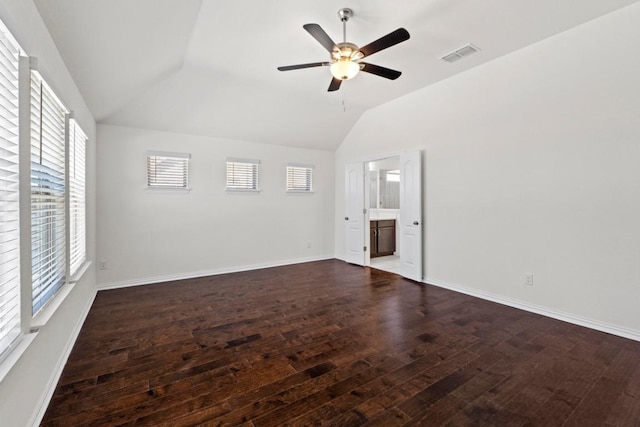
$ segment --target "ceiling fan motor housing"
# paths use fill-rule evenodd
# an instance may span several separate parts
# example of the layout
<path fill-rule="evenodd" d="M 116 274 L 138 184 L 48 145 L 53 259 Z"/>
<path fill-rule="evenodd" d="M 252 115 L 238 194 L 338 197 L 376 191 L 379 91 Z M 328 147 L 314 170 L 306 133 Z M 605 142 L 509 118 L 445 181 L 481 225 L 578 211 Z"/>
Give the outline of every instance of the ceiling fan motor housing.
<path fill-rule="evenodd" d="M 364 56 L 362 54 L 359 50 L 359 47 L 353 43 L 346 42 L 336 44 L 331 55 L 333 60 L 338 60 L 348 58 L 351 60 L 355 60 L 360 59 Z"/>

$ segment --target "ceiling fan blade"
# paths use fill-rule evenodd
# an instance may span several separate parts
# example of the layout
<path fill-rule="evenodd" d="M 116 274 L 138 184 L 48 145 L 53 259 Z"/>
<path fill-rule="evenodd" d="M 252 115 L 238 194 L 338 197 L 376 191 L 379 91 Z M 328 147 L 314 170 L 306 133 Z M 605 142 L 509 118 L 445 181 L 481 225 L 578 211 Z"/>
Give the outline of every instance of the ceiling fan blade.
<path fill-rule="evenodd" d="M 337 79 L 334 77 L 332 80 L 328 89 L 329 92 L 333 91 L 337 91 L 340 88 L 342 81 L 343 80 Z"/>
<path fill-rule="evenodd" d="M 319 25 L 314 23 L 312 23 L 303 25 L 303 28 L 321 44 L 327 51 L 331 53 L 336 46 L 332 39 L 326 33 Z"/>
<path fill-rule="evenodd" d="M 369 56 L 384 49 L 388 48 L 404 41 L 408 40 L 410 36 L 407 30 L 403 28 L 400 28 L 376 40 L 361 48 L 360 47 L 360 52 L 364 55 L 363 57 Z"/>
<path fill-rule="evenodd" d="M 362 66 L 363 64 L 362 71 L 377 75 L 389 79 L 394 80 L 398 78 L 402 73 L 399 71 L 380 66 L 368 63 L 359 62 Z"/>
<path fill-rule="evenodd" d="M 314 67 L 327 66 L 331 65 L 331 63 L 329 62 L 315 62 L 317 63 L 296 64 L 298 65 L 282 66 L 278 67 L 278 70 L 283 71 L 287 71 Z"/>

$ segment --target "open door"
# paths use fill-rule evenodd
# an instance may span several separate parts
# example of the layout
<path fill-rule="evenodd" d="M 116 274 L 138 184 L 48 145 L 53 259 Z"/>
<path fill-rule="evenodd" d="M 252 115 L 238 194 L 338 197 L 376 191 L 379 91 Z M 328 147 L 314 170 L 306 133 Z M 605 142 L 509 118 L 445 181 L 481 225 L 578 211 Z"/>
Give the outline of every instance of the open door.
<path fill-rule="evenodd" d="M 364 247 L 365 237 L 364 185 L 364 163 L 359 163 L 351 163 L 346 165 L 345 174 L 345 240 L 346 246 L 345 261 L 352 264 L 365 265 L 365 251 Z"/>
<path fill-rule="evenodd" d="M 404 277 L 417 281 L 422 281 L 422 245 L 422 178 L 421 155 L 420 151 L 407 151 L 400 154 L 400 217 L 399 221 L 401 270 Z"/>

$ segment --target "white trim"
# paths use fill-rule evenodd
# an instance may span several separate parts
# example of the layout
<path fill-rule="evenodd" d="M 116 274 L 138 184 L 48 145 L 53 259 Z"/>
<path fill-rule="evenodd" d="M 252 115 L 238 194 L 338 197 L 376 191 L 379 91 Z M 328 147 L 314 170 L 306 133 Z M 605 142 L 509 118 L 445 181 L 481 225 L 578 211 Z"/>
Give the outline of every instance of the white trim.
<path fill-rule="evenodd" d="M 146 152 L 147 157 L 148 156 L 167 157 L 191 159 L 191 154 L 189 153 L 170 152 L 158 151 L 157 151 L 150 150 Z"/>
<path fill-rule="evenodd" d="M 407 150 L 402 150 L 400 151 L 390 152 L 382 154 L 376 155 L 372 155 L 367 157 L 363 160 L 355 160 L 352 162 L 357 162 L 361 161 L 365 163 L 375 162 L 379 161 L 386 160 L 393 158 L 397 158 L 399 159 L 401 152 L 403 152 Z"/>
<path fill-rule="evenodd" d="M 147 186 L 142 190 L 148 190 L 152 192 L 161 192 L 174 193 L 178 192 L 189 193 L 192 189 L 189 187 L 151 187 Z"/>
<path fill-rule="evenodd" d="M 287 163 L 286 166 L 289 167 L 305 168 L 312 169 L 312 170 L 315 169 L 315 166 L 311 164 L 295 163 Z"/>
<path fill-rule="evenodd" d="M 25 211 L 31 216 L 37 215 L 40 220 L 47 220 L 43 227 L 34 227 L 34 222 L 30 223 L 30 242 L 41 241 L 42 245 L 31 245 L 29 258 L 34 259 L 33 253 L 53 257 L 46 263 L 31 264 L 31 312 L 39 313 L 55 296 L 51 294 L 60 292 L 59 282 L 64 286 L 69 267 L 66 248 L 69 235 L 67 230 L 68 196 L 68 147 L 69 135 L 66 115 L 70 112 L 35 68 L 30 71 L 30 122 L 29 143 L 32 150 L 35 146 L 36 152 L 30 151 L 29 157 L 23 160 L 30 162 L 30 175 L 34 177 L 34 170 L 41 177 L 35 180 L 30 179 L 30 209 Z M 59 187 L 46 185 L 47 179 L 64 183 Z M 49 159 L 48 166 L 42 163 L 46 155 Z M 43 234 L 52 235 L 52 239 L 44 239 Z M 36 109 L 37 113 L 35 123 L 33 113 Z M 49 200 L 45 207 L 43 200 Z M 34 162 L 34 154 L 38 160 Z"/>
<path fill-rule="evenodd" d="M 81 266 L 78 269 L 71 277 L 69 281 L 69 283 L 75 283 L 79 281 L 83 276 L 90 266 L 91 266 L 92 262 L 91 260 L 85 260 Z"/>
<path fill-rule="evenodd" d="M 515 308 L 549 317 L 576 325 L 585 327 L 636 341 L 640 341 L 640 331 L 634 330 L 569 313 L 564 312 L 533 304 L 496 295 L 454 284 L 439 281 L 425 280 L 424 283 L 458 292 L 475 297 Z"/>
<path fill-rule="evenodd" d="M 32 276 L 31 207 L 31 179 L 19 179 L 20 216 L 20 271 L 21 283 L 20 287 L 21 303 L 21 331 L 26 334 L 30 331 L 30 325 L 32 318 Z M 31 170 L 31 84 L 30 57 L 22 56 L 20 60 L 19 77 L 19 139 L 20 143 L 19 152 L 19 171 L 20 177 L 30 177 Z"/>
<path fill-rule="evenodd" d="M 225 188 L 226 192 L 260 192 L 260 161 L 258 160 L 227 158 L 225 166 Z M 236 178 L 240 178 L 241 185 L 239 186 L 234 185 Z M 236 166 L 237 164 L 241 172 L 236 174 Z M 244 184 L 251 184 L 251 186 L 247 186 Z M 230 174 L 230 169 L 234 172 Z M 249 166 L 246 168 L 243 166 Z"/>
<path fill-rule="evenodd" d="M 94 290 L 92 295 L 88 300 L 74 327 L 62 353 L 50 378 L 43 394 L 37 405 L 29 424 L 32 426 L 39 426 L 44 416 L 67 361 L 73 348 L 88 314 L 98 292 Z"/>
<path fill-rule="evenodd" d="M 29 56 L 29 61 L 31 69 L 31 72 L 35 74 L 42 85 L 44 87 L 49 91 L 48 95 L 52 97 L 59 105 L 65 114 L 69 114 L 70 110 L 66 106 L 64 102 L 60 99 L 56 92 L 41 73 L 38 68 L 38 57 Z"/>
<path fill-rule="evenodd" d="M 228 162 L 240 163 L 255 164 L 260 165 L 260 160 L 255 159 L 241 158 L 231 157 L 227 157 L 225 161 Z"/>
<path fill-rule="evenodd" d="M 86 172 L 87 162 L 87 148 L 88 138 L 78 122 L 73 117 L 73 110 L 67 115 L 66 124 L 65 184 L 67 191 L 65 207 L 65 223 L 67 244 L 65 249 L 66 265 L 66 276 L 72 282 L 77 281 L 77 273 L 87 261 L 87 176 Z"/>
<path fill-rule="evenodd" d="M 37 329 L 43 327 L 50 319 L 71 292 L 75 286 L 75 282 L 65 282 L 58 291 L 33 317 L 29 326 L 33 329 Z"/>
<path fill-rule="evenodd" d="M 314 167 L 311 165 L 306 165 L 290 163 L 285 167 L 286 178 L 285 189 L 287 193 L 313 193 L 313 183 Z M 296 178 L 304 178 L 305 185 L 301 187 L 296 187 Z M 293 183 L 293 188 L 288 186 Z M 295 172 L 302 172 L 302 174 L 298 174 Z"/>
<path fill-rule="evenodd" d="M 0 79 L 3 89 L 0 98 L 0 115 L 2 119 L 0 126 L 2 133 L 2 176 L 0 180 L 0 196 L 3 206 L 0 250 L 2 254 L 0 262 L 2 279 L 0 285 L 0 364 L 1 368 L 6 355 L 15 350 L 24 332 L 21 322 L 21 274 L 20 257 L 21 252 L 20 187 L 22 179 L 20 172 L 21 151 L 20 128 L 20 49 L 12 35 L 1 26 L 0 31 L 0 51 L 1 65 Z M 2 368 L 0 370 L 0 376 L 4 376 Z M 8 212 L 5 219 L 4 209 Z"/>
<path fill-rule="evenodd" d="M 418 283 L 422 283 L 446 289 L 489 301 L 541 315 L 559 320 L 576 325 L 607 333 L 640 342 L 640 331 L 631 329 L 584 317 L 573 314 L 555 310 L 517 300 L 512 299 L 450 283 L 441 281 L 434 281 L 428 278 Z M 335 257 L 337 259 L 346 262 L 344 258 Z"/>
<path fill-rule="evenodd" d="M 603 332 L 640 342 L 640 331 L 631 329 L 576 315 L 512 299 L 450 283 L 441 281 L 434 281 L 427 278 L 417 283 L 422 283 L 446 289 L 518 309 L 552 318 L 576 325 Z M 346 262 L 344 258 L 335 257 L 337 259 Z"/>
<path fill-rule="evenodd" d="M 191 153 L 162 152 L 158 151 L 147 151 L 145 158 L 145 169 L 146 181 L 145 190 L 154 190 L 184 191 L 189 192 L 191 189 L 189 185 L 190 183 L 190 167 Z M 172 171 L 167 175 L 157 171 L 157 164 L 155 163 L 157 158 L 165 159 L 171 162 L 175 161 L 180 162 L 181 169 L 184 175 L 186 172 L 186 180 L 183 187 L 181 182 L 178 186 L 174 181 L 169 186 L 165 180 L 168 176 L 172 182 L 174 175 Z M 152 177 L 164 184 L 158 185 L 150 185 L 151 179 Z M 154 173 L 150 175 L 150 160 L 152 160 Z"/>
<path fill-rule="evenodd" d="M 182 273 L 131 280 L 127 280 L 115 282 L 99 284 L 97 286 L 97 291 L 160 283 L 179 280 L 181 280 L 232 273 L 248 271 L 259 269 L 276 267 L 330 259 L 334 259 L 336 257 L 333 254 L 329 255 L 322 255 L 311 257 L 299 258 L 276 262 L 252 264 L 208 270 L 199 271 L 187 273 Z"/>
<path fill-rule="evenodd" d="M 259 193 L 262 191 L 259 189 L 254 189 L 234 188 L 228 188 L 229 187 L 225 188 L 225 190 L 226 193 Z"/>

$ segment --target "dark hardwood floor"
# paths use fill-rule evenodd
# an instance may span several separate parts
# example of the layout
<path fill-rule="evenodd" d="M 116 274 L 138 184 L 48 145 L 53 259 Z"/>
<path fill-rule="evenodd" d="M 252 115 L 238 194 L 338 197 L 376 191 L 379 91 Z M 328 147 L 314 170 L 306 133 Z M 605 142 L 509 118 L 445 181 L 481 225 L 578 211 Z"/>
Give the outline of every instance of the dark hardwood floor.
<path fill-rule="evenodd" d="M 418 284 L 389 273 L 330 260 L 283 267 L 99 292 L 64 370 L 42 424 L 46 426 L 186 425 L 273 426 L 291 425 L 372 426 L 640 426 L 640 342 L 628 340 L 427 285 Z"/>

